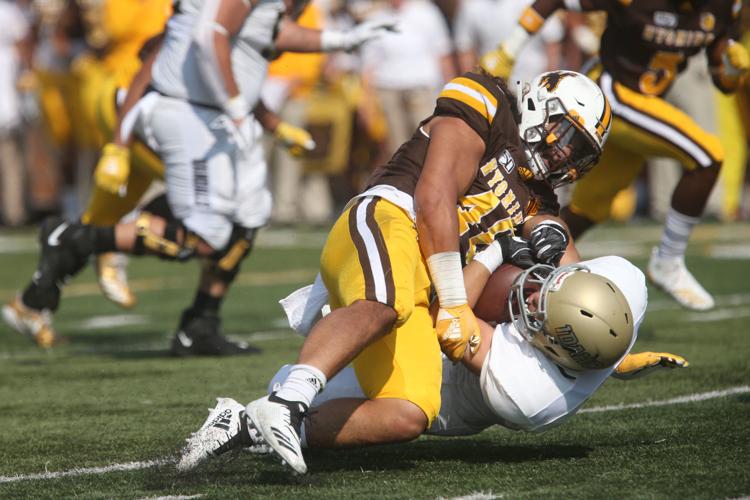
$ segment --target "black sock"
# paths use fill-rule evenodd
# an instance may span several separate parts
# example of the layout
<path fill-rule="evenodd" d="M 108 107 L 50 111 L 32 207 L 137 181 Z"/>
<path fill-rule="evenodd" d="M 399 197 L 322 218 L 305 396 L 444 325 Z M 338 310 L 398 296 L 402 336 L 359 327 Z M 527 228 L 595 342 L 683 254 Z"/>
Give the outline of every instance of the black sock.
<path fill-rule="evenodd" d="M 110 226 L 108 227 L 95 227 L 93 237 L 93 249 L 95 254 L 111 252 L 116 251 L 115 230 L 114 226 Z"/>
<path fill-rule="evenodd" d="M 191 309 L 196 313 L 208 313 L 212 315 L 218 315 L 219 310 L 223 301 L 224 297 L 222 296 L 215 297 L 203 291 L 199 290 L 196 295 Z"/>
<path fill-rule="evenodd" d="M 40 286 L 32 282 L 24 291 L 21 298 L 23 304 L 27 307 L 40 311 L 47 309 L 53 311 L 57 309 L 59 305 L 60 295 L 60 289 L 56 286 Z"/>

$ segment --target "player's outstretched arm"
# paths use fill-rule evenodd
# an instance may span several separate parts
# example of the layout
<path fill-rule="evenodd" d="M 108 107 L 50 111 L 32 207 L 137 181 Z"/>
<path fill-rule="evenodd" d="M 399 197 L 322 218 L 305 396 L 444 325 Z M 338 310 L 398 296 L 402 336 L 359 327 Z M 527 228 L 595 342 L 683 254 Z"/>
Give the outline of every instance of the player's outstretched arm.
<path fill-rule="evenodd" d="M 356 25 L 350 30 L 345 31 L 331 30 L 319 30 L 301 26 L 287 16 L 282 21 L 274 45 L 276 51 L 301 52 L 314 52 L 349 51 L 356 49 L 366 42 L 384 35 L 395 30 L 394 24 L 390 22 L 366 22 Z"/>
<path fill-rule="evenodd" d="M 689 363 L 684 357 L 674 354 L 662 352 L 643 352 L 641 353 L 630 353 L 623 359 L 612 374 L 613 377 L 625 380 L 634 379 L 655 371 L 664 369 L 683 368 L 689 366 Z"/>

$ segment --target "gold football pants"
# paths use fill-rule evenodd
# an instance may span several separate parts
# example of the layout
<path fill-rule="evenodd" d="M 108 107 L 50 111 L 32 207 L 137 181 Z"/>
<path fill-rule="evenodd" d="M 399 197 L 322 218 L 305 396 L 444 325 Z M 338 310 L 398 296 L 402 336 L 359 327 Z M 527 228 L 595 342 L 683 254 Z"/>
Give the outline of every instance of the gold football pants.
<path fill-rule="evenodd" d="M 321 274 L 330 296 L 331 308 L 345 307 L 359 300 L 373 300 L 393 307 L 397 314 L 396 325 L 392 331 L 366 348 L 354 361 L 353 365 L 360 384 L 368 398 L 395 398 L 407 400 L 419 406 L 431 423 L 439 412 L 442 359 L 429 310 L 430 279 L 418 243 L 415 224 L 406 212 L 388 201 L 377 197 L 363 197 L 353 201 L 336 222 L 330 233 L 321 256 Z M 342 335 L 357 333 L 341 331 Z"/>
<path fill-rule="evenodd" d="M 570 206 L 572 212 L 596 222 L 602 222 L 609 217 L 611 204 L 617 193 L 631 184 L 638 175 L 646 159 L 650 157 L 667 157 L 676 159 L 687 169 L 705 168 L 722 163 L 725 154 L 718 137 L 705 131 L 688 115 L 659 97 L 645 95 L 634 91 L 614 81 L 607 73 L 602 73 L 598 82 L 610 103 L 614 117 L 611 131 L 598 165 L 575 185 Z"/>

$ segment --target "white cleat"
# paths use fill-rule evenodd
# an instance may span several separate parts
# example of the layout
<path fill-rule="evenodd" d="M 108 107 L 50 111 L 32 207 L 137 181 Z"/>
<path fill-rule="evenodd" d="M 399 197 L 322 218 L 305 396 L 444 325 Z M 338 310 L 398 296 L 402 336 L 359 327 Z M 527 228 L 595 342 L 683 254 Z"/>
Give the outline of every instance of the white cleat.
<path fill-rule="evenodd" d="M 301 403 L 288 403 L 272 395 L 250 402 L 244 410 L 249 428 L 258 432 L 265 443 L 269 446 L 273 453 L 280 457 L 283 463 L 288 464 L 297 474 L 304 474 L 308 471 L 303 457 L 299 434 L 297 430 L 306 409 Z M 294 408 L 295 404 L 300 406 Z"/>
<path fill-rule="evenodd" d="M 119 306 L 128 309 L 132 308 L 136 304 L 137 300 L 128 283 L 127 268 L 128 258 L 123 254 L 111 252 L 98 255 L 96 261 L 96 268 L 98 283 L 102 292 L 105 297 Z"/>
<path fill-rule="evenodd" d="M 30 337 L 36 342 L 38 346 L 46 349 L 51 347 L 55 343 L 56 337 L 52 324 L 52 315 L 48 310 L 39 311 L 26 307 L 23 303 L 20 297 L 16 297 L 13 301 L 3 306 L 2 311 L 2 316 L 6 324 L 18 332 Z"/>
<path fill-rule="evenodd" d="M 684 257 L 658 257 L 658 249 L 654 248 L 648 264 L 647 275 L 652 282 L 669 294 L 682 306 L 689 309 L 699 311 L 705 311 L 715 307 L 715 302 L 712 296 L 702 287 L 685 266 Z"/>
<path fill-rule="evenodd" d="M 209 458 L 213 458 L 235 449 L 240 449 L 251 444 L 244 419 L 244 406 L 230 398 L 217 398 L 217 404 L 213 409 L 209 409 L 209 416 L 199 430 L 194 433 L 187 439 L 176 467 L 178 471 L 184 472 L 190 471 Z"/>

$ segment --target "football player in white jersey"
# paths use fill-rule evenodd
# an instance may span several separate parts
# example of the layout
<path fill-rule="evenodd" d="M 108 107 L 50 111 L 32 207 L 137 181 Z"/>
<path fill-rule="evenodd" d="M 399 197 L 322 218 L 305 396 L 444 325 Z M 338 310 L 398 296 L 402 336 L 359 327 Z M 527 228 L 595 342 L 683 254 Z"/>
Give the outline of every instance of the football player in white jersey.
<path fill-rule="evenodd" d="M 557 268 L 539 264 L 519 273 L 510 290 L 508 305 L 512 320 L 494 326 L 480 320 L 484 342 L 476 353 L 467 353 L 460 365 L 443 358 L 442 403 L 438 418 L 425 433 L 449 436 L 475 434 L 492 425 L 500 425 L 510 429 L 539 432 L 560 424 L 574 415 L 577 411 L 609 377 L 632 378 L 657 368 L 688 366 L 685 358 L 667 353 L 630 353 L 646 310 L 647 294 L 643 273 L 624 258 L 607 256 Z M 302 439 L 306 447 L 326 448 L 383 443 L 370 432 L 370 418 L 387 419 L 392 426 L 403 425 L 397 415 L 374 415 L 366 412 L 365 397 L 352 368 L 347 368 L 328 382 L 326 389 L 317 396 L 303 426 Z M 221 398 L 200 430 L 189 438 L 178 466 L 182 470 L 189 470 L 204 460 L 240 446 L 262 445 L 255 430 L 245 422 L 243 405 L 229 398 Z M 494 264 L 480 255 L 463 270 L 470 302 L 475 304 L 481 293 L 497 294 L 497 290 L 483 290 Z M 290 318 L 299 317 L 300 304 L 307 304 L 306 317 L 320 309 L 326 291 L 315 286 L 295 294 L 285 305 Z M 276 382 L 284 379 L 290 366 L 285 366 L 276 375 L 269 386 L 271 392 Z"/>
<path fill-rule="evenodd" d="M 346 32 L 306 29 L 294 23 L 293 14 L 305 4 L 286 0 L 185 0 L 177 2 L 153 66 L 144 63 L 143 71 L 151 71 L 150 88 L 122 124 L 121 136 L 127 137 L 132 128 L 163 158 L 168 202 L 174 219 L 166 219 L 144 212 L 136 221 L 111 227 L 97 227 L 54 219 L 45 222 L 40 233 L 42 253 L 33 281 L 14 302 L 3 308 L 3 316 L 13 328 L 36 337 L 54 337 L 49 313 L 58 309 L 61 283 L 81 270 L 91 254 L 116 251 L 138 255 L 154 254 L 167 259 L 185 260 L 194 256 L 204 257 L 206 264 L 194 305 L 185 311 L 171 348 L 174 354 L 232 354 L 252 351 L 248 346 L 230 342 L 219 334 L 218 309 L 244 258 L 251 249 L 256 231 L 268 221 L 272 199 L 266 187 L 266 165 L 260 141 L 261 128 L 251 113 L 258 103 L 260 88 L 266 74 L 269 58 L 282 51 L 312 52 L 355 49 L 364 42 L 393 28 L 387 24 L 361 24 Z M 112 162 L 110 176 L 121 179 L 123 189 L 128 175 L 127 159 Z"/>

